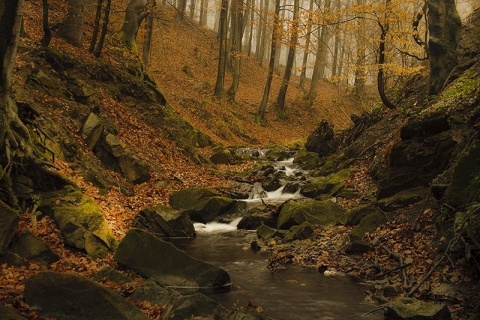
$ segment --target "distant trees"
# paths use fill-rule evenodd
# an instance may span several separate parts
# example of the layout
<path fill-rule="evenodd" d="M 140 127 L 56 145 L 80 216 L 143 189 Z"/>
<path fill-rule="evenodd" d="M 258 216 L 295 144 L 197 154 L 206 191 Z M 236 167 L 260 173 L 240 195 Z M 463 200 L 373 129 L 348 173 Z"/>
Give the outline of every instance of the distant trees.
<path fill-rule="evenodd" d="M 67 15 L 61 28 L 58 34 L 68 42 L 75 46 L 80 47 L 82 43 L 83 30 L 84 22 L 84 8 L 85 10 L 84 0 L 68 0 L 68 8 Z"/>

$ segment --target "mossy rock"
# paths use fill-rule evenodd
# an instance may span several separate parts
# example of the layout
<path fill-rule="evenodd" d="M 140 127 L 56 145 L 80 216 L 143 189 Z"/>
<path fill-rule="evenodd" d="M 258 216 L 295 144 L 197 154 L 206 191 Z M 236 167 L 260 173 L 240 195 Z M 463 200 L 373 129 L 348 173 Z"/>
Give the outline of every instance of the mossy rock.
<path fill-rule="evenodd" d="M 17 237 L 10 247 L 9 250 L 23 258 L 27 260 L 30 260 L 42 263 L 48 265 L 58 260 L 58 255 L 53 252 L 49 246 L 30 232 L 24 232 Z"/>
<path fill-rule="evenodd" d="M 38 210 L 44 213 L 49 214 L 58 226 L 67 245 L 77 249 L 86 251 L 91 257 L 104 256 L 112 251 L 116 246 L 117 242 L 108 226 L 107 222 L 100 207 L 91 198 L 72 188 L 68 188 L 58 191 L 42 194 L 42 202 Z"/>
<path fill-rule="evenodd" d="M 188 188 L 173 193 L 169 198 L 169 203 L 171 207 L 179 210 L 192 209 L 199 200 L 201 199 L 218 195 L 219 194 L 211 189 L 205 188 Z"/>
<path fill-rule="evenodd" d="M 430 303 L 421 301 L 411 298 L 402 298 L 388 303 L 384 315 L 384 319 L 391 320 L 400 320 L 404 319 L 413 320 L 426 320 L 430 319 L 441 320 L 450 320 L 451 316 L 449 311 L 447 305 L 443 304 Z"/>
<path fill-rule="evenodd" d="M 18 223 L 20 219 L 18 212 L 10 207 L 0 200 L 0 254 L 7 248 L 13 237 L 17 228 Z"/>
<path fill-rule="evenodd" d="M 307 222 L 297 226 L 292 226 L 286 234 L 285 233 L 284 240 L 286 242 L 290 242 L 296 240 L 303 240 L 308 238 L 313 235 L 314 231 L 314 230 L 311 224 Z"/>
<path fill-rule="evenodd" d="M 278 229 L 290 229 L 292 226 L 301 224 L 308 221 L 311 225 L 328 226 L 339 225 L 345 223 L 347 216 L 347 210 L 341 206 L 329 200 L 319 201 L 301 199 L 299 200 L 288 200 L 282 207 L 279 214 L 276 225 Z"/>
<path fill-rule="evenodd" d="M 360 223 L 355 227 L 351 230 L 350 238 L 352 241 L 361 240 L 365 234 L 365 233 L 369 232 L 373 232 L 378 227 L 384 224 L 388 221 L 384 214 L 380 211 L 369 214 L 361 219 Z"/>
<path fill-rule="evenodd" d="M 217 196 L 205 198 L 199 200 L 192 209 L 187 211 L 193 221 L 204 223 L 212 222 L 215 218 L 228 212 L 231 207 L 235 202 L 233 199 L 225 197 Z"/>
<path fill-rule="evenodd" d="M 352 171 L 351 169 L 343 169 L 326 177 L 318 178 L 313 180 L 305 185 L 301 189 L 301 194 L 307 197 L 314 198 L 321 195 L 330 194 L 334 195 L 338 193 L 344 186 L 345 181 L 348 179 Z"/>
<path fill-rule="evenodd" d="M 295 156 L 294 163 L 295 163 L 299 164 L 302 169 L 307 170 L 311 170 L 315 168 L 319 165 L 320 161 L 318 154 L 314 152 L 310 152 L 305 149 L 300 149 Z"/>
<path fill-rule="evenodd" d="M 359 224 L 363 218 L 369 215 L 374 214 L 382 214 L 381 210 L 375 205 L 373 204 L 369 204 L 363 206 L 357 207 L 349 211 L 346 222 L 347 227 L 348 226 L 355 226 Z"/>
<path fill-rule="evenodd" d="M 260 225 L 256 230 L 257 235 L 259 239 L 264 240 L 265 240 L 269 239 L 273 237 L 278 233 L 277 229 L 270 227 L 266 225 Z"/>
<path fill-rule="evenodd" d="M 152 304 L 152 305 L 156 304 L 162 306 L 170 304 L 179 297 L 178 293 L 170 289 L 161 286 L 151 279 L 146 281 L 136 288 L 134 292 L 130 297 L 132 299 L 138 301 L 146 301 Z"/>
<path fill-rule="evenodd" d="M 463 154 L 457 162 L 454 169 L 451 182 L 445 193 L 447 203 L 454 207 L 459 207 L 472 202 L 480 202 L 480 141 L 476 140 Z"/>
<path fill-rule="evenodd" d="M 336 172 L 343 166 L 345 166 L 345 163 L 349 163 L 351 161 L 345 161 L 345 157 L 343 153 L 336 153 L 329 156 L 323 160 L 322 159 L 323 163 L 319 168 L 317 168 L 313 171 L 311 175 L 314 177 L 322 177 L 327 176 Z"/>
<path fill-rule="evenodd" d="M 402 191 L 395 194 L 387 198 L 380 199 L 378 202 L 378 206 L 383 210 L 388 212 L 396 210 L 418 202 L 425 198 L 427 195 L 427 189 L 419 187 L 420 188 L 415 188 Z"/>
<path fill-rule="evenodd" d="M 214 164 L 231 164 L 234 158 L 232 154 L 229 149 L 225 148 L 222 148 L 222 149 L 215 151 L 212 156 L 209 157 L 210 161 Z"/>
<path fill-rule="evenodd" d="M 25 320 L 27 319 L 19 315 L 12 310 L 6 307 L 2 304 L 0 304 L 0 319 L 7 320 Z"/>

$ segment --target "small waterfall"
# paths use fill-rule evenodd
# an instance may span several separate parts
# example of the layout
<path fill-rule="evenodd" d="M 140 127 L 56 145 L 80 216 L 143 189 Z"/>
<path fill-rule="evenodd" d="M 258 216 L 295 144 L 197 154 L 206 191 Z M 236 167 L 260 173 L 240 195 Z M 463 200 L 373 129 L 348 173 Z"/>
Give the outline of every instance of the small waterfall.
<path fill-rule="evenodd" d="M 237 226 L 240 221 L 241 221 L 242 217 L 238 217 L 229 223 L 214 222 L 210 222 L 206 224 L 200 223 L 194 223 L 194 227 L 197 233 L 220 233 L 232 231 L 237 230 Z"/>

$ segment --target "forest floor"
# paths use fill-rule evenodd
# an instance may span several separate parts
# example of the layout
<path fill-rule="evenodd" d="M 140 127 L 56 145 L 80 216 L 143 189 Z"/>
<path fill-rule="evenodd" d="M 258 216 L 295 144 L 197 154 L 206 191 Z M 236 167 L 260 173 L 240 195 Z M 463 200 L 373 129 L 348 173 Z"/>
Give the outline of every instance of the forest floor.
<path fill-rule="evenodd" d="M 235 103 L 212 98 L 216 74 L 217 54 L 216 36 L 211 31 L 195 26 L 188 22 L 178 23 L 173 9 L 160 7 L 160 18 L 155 21 L 157 34 L 154 38 L 150 70 L 154 76 L 160 89 L 173 109 L 197 129 L 207 134 L 217 143 L 237 146 L 302 145 L 307 137 L 323 119 L 330 121 L 338 131 L 351 125 L 350 115 L 359 114 L 371 108 L 372 100 L 366 98 L 365 103 L 353 98 L 340 86 L 326 81 L 321 84 L 316 104 L 310 109 L 303 98 L 305 91 L 298 87 L 298 79 L 294 78 L 288 92 L 287 103 L 287 121 L 277 121 L 273 110 L 267 108 L 267 126 L 262 126 L 254 122 L 254 116 L 262 95 L 267 70 L 252 58 L 244 57 L 239 90 Z M 221 187 L 229 181 L 217 172 L 240 172 L 249 167 L 250 163 L 236 165 L 211 167 L 195 165 L 185 159 L 180 149 L 167 139 L 156 135 L 155 130 L 140 121 L 135 112 L 110 98 L 104 96 L 103 104 L 107 112 L 118 115 L 114 122 L 123 138 L 134 126 L 136 134 L 127 142 L 138 158 L 160 169 L 153 173 L 150 181 L 134 187 L 134 196 L 126 197 L 115 187 L 104 193 L 80 176 L 69 163 L 58 159 L 55 164 L 59 171 L 71 179 L 100 205 L 104 212 L 109 225 L 118 239 L 122 238 L 131 226 L 131 221 L 141 208 L 154 204 L 167 204 L 169 196 L 173 191 L 188 187 Z M 90 278 L 102 268 L 116 266 L 110 255 L 103 259 L 91 259 L 81 252 L 73 251 L 65 245 L 59 231 L 50 219 L 45 218 L 33 224 L 29 213 L 24 211 L 18 232 L 28 230 L 44 240 L 61 259 L 49 267 L 33 262 L 23 267 L 13 267 L 3 264 L 0 270 L 0 301 L 30 319 L 39 319 L 39 315 L 24 302 L 23 295 L 25 279 L 43 270 L 80 274 Z M 303 265 L 316 266 L 326 264 L 343 272 L 357 273 L 360 279 L 362 266 L 358 260 L 350 259 L 328 250 L 335 237 L 346 233 L 334 227 L 311 241 L 289 251 L 295 253 L 295 262 Z M 33 48 L 38 45 L 42 34 L 41 25 L 41 1 L 26 1 L 25 12 L 25 26 L 31 38 L 22 40 L 22 46 Z M 431 266 L 434 253 L 426 247 L 419 247 L 417 243 L 431 244 L 431 238 L 425 240 L 413 238 L 411 242 L 403 242 L 405 247 L 397 248 L 402 252 L 413 252 L 424 263 L 414 272 L 419 278 Z M 94 59 L 87 51 L 92 24 L 88 22 L 83 48 L 74 48 L 54 36 L 51 46 L 68 53 Z M 371 236 L 381 239 L 388 248 L 409 237 L 407 231 L 399 232 L 397 227 L 392 227 L 385 232 Z M 66 3 L 59 1 L 49 1 L 51 7 L 50 24 L 55 25 L 62 21 Z M 359 164 L 359 174 L 355 177 L 358 188 L 367 190 L 371 185 L 364 164 Z M 124 8 L 117 7 L 112 10 L 111 35 L 120 28 Z M 397 262 L 386 253 L 374 252 L 367 260 L 373 265 L 380 259 L 387 260 L 393 270 Z M 160 319 L 161 310 L 157 307 L 143 304 L 139 306 L 150 319 Z M 106 283 L 119 293 L 131 292 L 136 283 L 121 286 Z M 274 101 L 280 82 L 280 75 L 275 75 L 270 100 Z M 425 230 L 430 230 L 434 225 L 427 214 L 419 220 Z M 27 55 L 20 55 L 15 63 L 17 69 L 29 63 Z M 101 59 L 108 62 L 118 59 L 106 48 Z M 132 272 L 124 271 L 138 283 L 142 280 Z M 16 84 L 21 86 L 23 79 L 16 77 Z M 94 10 L 87 7 L 87 13 L 93 16 Z M 396 273 L 393 277 L 401 279 L 401 273 Z M 334 243 L 342 243 L 343 239 L 337 239 Z M 277 261 L 283 261 L 280 252 Z M 49 96 L 41 96 L 48 102 Z M 452 311 L 459 307 L 453 304 Z M 226 84 L 231 83 L 227 75 Z M 142 30 L 138 36 L 141 42 Z"/>

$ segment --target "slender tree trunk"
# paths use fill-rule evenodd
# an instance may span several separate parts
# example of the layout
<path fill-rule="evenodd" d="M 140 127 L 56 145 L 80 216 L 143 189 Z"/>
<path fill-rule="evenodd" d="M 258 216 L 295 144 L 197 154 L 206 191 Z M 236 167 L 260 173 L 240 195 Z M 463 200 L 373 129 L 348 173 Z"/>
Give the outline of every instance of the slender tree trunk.
<path fill-rule="evenodd" d="M 275 0 L 275 11 L 274 16 L 272 37 L 271 42 L 272 42 L 270 54 L 269 66 L 267 78 L 262 99 L 256 114 L 255 121 L 260 124 L 264 125 L 266 121 L 265 115 L 268 102 L 268 98 L 270 91 L 273 78 L 274 68 L 274 64 L 276 45 L 276 38 L 277 34 L 276 31 L 278 28 L 279 22 L 280 0 Z"/>
<path fill-rule="evenodd" d="M 193 21 L 195 16 L 196 0 L 190 0 L 189 13 L 189 18 L 192 22 Z"/>
<path fill-rule="evenodd" d="M 428 43 L 430 59 L 430 83 L 429 94 L 438 94 L 442 90 L 452 71 L 458 64 L 456 52 L 459 39 L 459 32 L 461 25 L 461 21 L 457 12 L 454 0 L 427 0 L 428 10 L 428 16 L 430 37 Z"/>
<path fill-rule="evenodd" d="M 337 74 L 337 69 L 340 46 L 341 40 L 342 42 L 340 31 L 340 26 L 338 23 L 335 27 L 335 36 L 333 53 L 332 66 L 331 71 L 332 69 L 332 77 L 335 77 Z M 337 1 L 339 2 L 335 2 L 335 10 L 338 14 L 339 13 L 341 8 L 341 2 Z"/>
<path fill-rule="evenodd" d="M 259 13 L 257 18 L 258 22 L 256 30 L 256 40 L 255 57 L 257 61 L 261 62 L 261 54 L 260 56 L 261 48 L 262 37 L 263 27 L 265 20 L 263 19 L 264 13 L 263 14 L 264 7 L 264 0 L 260 0 Z"/>
<path fill-rule="evenodd" d="M 318 87 L 319 80 L 324 77 L 324 73 L 326 65 L 326 55 L 328 46 L 328 42 L 330 35 L 330 30 L 328 25 L 324 24 L 323 27 L 318 29 L 318 41 L 316 53 L 316 58 L 309 92 L 306 97 L 309 107 L 312 108 L 317 95 Z M 330 8 L 331 0 L 326 0 L 324 6 L 325 12 L 329 12 Z"/>
<path fill-rule="evenodd" d="M 267 23 L 269 7 L 269 0 L 264 0 L 264 4 L 265 4 L 262 12 L 263 18 L 263 20 L 260 45 L 259 58 L 260 65 L 263 65 L 263 62 L 265 55 L 267 43 L 266 38 L 267 40 Z"/>
<path fill-rule="evenodd" d="M 84 0 L 68 0 L 68 11 L 63 25 L 59 32 L 59 35 L 68 42 L 73 45 L 77 47 L 81 47 L 82 43 L 84 20 L 84 8 L 85 10 Z"/>
<path fill-rule="evenodd" d="M 275 109 L 278 119 L 286 119 L 286 115 L 285 100 L 288 87 L 292 71 L 295 55 L 298 38 L 299 14 L 299 0 L 294 0 L 294 9 L 291 32 L 291 37 L 289 45 L 289 49 L 287 59 L 284 76 L 282 82 L 277 98 L 275 105 Z"/>
<path fill-rule="evenodd" d="M 177 13 L 177 20 L 182 21 L 183 21 L 185 17 L 186 5 L 186 1 L 188 0 L 179 0 L 178 4 Z"/>
<path fill-rule="evenodd" d="M 253 0 L 252 3 L 252 7 L 250 11 L 249 35 L 248 42 L 248 46 L 247 50 L 248 54 L 248 57 L 250 57 L 252 53 L 253 32 L 254 28 L 254 23 L 255 5 L 255 0 Z"/>
<path fill-rule="evenodd" d="M 107 0 L 105 10 L 103 23 L 102 28 L 102 32 L 101 32 L 99 40 L 94 52 L 94 56 L 99 58 L 103 49 L 105 39 L 108 29 L 109 20 L 111 8 L 111 0 Z"/>
<path fill-rule="evenodd" d="M 208 3 L 208 0 L 202 0 L 201 3 L 199 22 L 200 25 L 202 26 L 206 26 L 207 24 Z"/>
<path fill-rule="evenodd" d="M 313 8 L 314 0 L 310 0 L 310 1 L 307 20 L 306 25 L 306 32 L 305 45 L 303 58 L 303 62 L 302 62 L 299 86 L 303 89 L 305 84 L 308 59 L 310 48 L 310 41 L 312 29 L 313 21 Z"/>
<path fill-rule="evenodd" d="M 237 92 L 239 83 L 241 62 L 241 55 L 243 32 L 243 0 L 233 0 L 231 10 L 231 39 L 232 43 L 231 48 L 231 58 L 233 70 L 233 74 L 232 83 L 230 87 L 227 91 L 228 96 L 231 101 L 235 101 L 236 92 Z"/>
<path fill-rule="evenodd" d="M 95 17 L 94 26 L 92 37 L 89 48 L 89 52 L 92 53 L 94 52 L 97 41 L 98 34 L 100 26 L 101 17 L 103 4 L 103 0 L 97 0 L 96 13 Z"/>
<path fill-rule="evenodd" d="M 227 34 L 227 29 L 228 7 L 228 0 L 222 0 L 220 13 L 219 30 L 219 59 L 217 71 L 217 77 L 214 92 L 214 97 L 221 98 L 223 94 L 225 78 L 226 58 Z"/>
<path fill-rule="evenodd" d="M 282 48 L 283 37 L 284 33 L 285 15 L 285 8 L 286 0 L 283 0 L 283 11 L 281 8 L 281 15 L 279 20 L 278 33 L 276 40 L 276 46 L 275 55 L 276 53 L 275 59 L 274 72 L 279 75 L 280 73 L 280 60 Z"/>
<path fill-rule="evenodd" d="M 48 47 L 51 40 L 51 31 L 49 25 L 49 5 L 48 0 L 43 0 L 42 3 L 43 12 L 42 19 L 42 23 L 44 35 L 43 36 L 41 42 L 42 47 Z"/>
<path fill-rule="evenodd" d="M 357 59 L 356 64 L 354 86 L 353 91 L 354 95 L 359 97 L 363 95 L 365 90 L 366 75 L 366 71 L 365 67 L 366 63 L 366 40 L 364 39 L 364 35 L 366 32 L 366 23 L 364 18 L 359 18 L 357 24 L 357 37 L 356 35 L 357 43 Z M 365 0 L 357 0 L 357 6 L 365 6 Z"/>
<path fill-rule="evenodd" d="M 377 88 L 383 104 L 390 109 L 395 109 L 396 105 L 390 101 L 385 92 L 384 70 L 385 56 L 385 42 L 387 34 L 389 30 L 388 16 L 387 17 L 387 13 L 384 20 L 385 22 L 384 26 L 380 20 L 378 23 L 381 30 L 381 34 L 379 44 L 379 58 L 378 63 L 377 84 Z M 388 12 L 388 8 L 391 0 L 385 0 L 386 12 Z"/>

